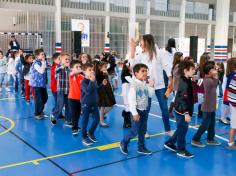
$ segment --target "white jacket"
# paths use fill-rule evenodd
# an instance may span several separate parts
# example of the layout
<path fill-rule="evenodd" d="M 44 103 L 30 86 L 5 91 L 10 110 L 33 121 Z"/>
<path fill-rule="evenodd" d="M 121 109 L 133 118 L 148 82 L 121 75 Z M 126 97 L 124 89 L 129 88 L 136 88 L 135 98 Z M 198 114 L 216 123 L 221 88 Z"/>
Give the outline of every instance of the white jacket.
<path fill-rule="evenodd" d="M 15 62 L 13 58 L 9 58 L 9 60 L 7 64 L 7 72 L 8 74 L 12 74 L 15 75 L 16 73 Z"/>
<path fill-rule="evenodd" d="M 156 47 L 157 54 L 156 57 L 151 60 L 150 61 L 149 55 L 147 52 L 137 55 L 134 59 L 130 58 L 129 61 L 132 68 L 135 64 L 142 63 L 148 66 L 150 79 L 154 81 L 155 83 L 154 87 L 155 89 L 156 90 L 165 88 L 165 87 L 163 71 L 164 69 L 166 73 L 169 78 L 171 75 L 171 71 L 172 67 L 170 67 L 169 60 L 165 58 L 165 54 L 163 50 L 160 50 Z M 172 66 L 172 63 L 171 64 Z"/>

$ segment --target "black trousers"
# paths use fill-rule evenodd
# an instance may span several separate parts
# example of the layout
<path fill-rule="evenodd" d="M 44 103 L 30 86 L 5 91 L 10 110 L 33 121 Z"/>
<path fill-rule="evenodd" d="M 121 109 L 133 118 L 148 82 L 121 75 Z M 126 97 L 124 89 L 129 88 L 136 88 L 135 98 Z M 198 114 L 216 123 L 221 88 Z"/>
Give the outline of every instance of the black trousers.
<path fill-rule="evenodd" d="M 37 116 L 41 115 L 44 109 L 44 107 L 48 99 L 47 89 L 42 87 L 34 87 L 35 93 L 35 116 Z"/>
<path fill-rule="evenodd" d="M 78 125 L 81 112 L 81 105 L 80 100 L 71 99 L 67 99 L 70 101 L 68 101 L 70 110 L 70 113 L 72 121 L 72 130 L 74 129 L 78 129 Z"/>

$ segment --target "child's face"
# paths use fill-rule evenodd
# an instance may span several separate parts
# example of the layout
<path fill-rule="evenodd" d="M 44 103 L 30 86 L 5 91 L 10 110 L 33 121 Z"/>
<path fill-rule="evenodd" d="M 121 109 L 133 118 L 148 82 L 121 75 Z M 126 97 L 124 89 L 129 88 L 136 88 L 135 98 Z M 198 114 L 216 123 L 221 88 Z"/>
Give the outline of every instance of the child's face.
<path fill-rule="evenodd" d="M 33 56 L 29 56 L 27 60 L 28 63 L 33 63 Z"/>
<path fill-rule="evenodd" d="M 190 67 L 190 69 L 189 70 L 185 69 L 184 70 L 185 76 L 188 78 L 192 78 L 194 76 L 195 72 L 195 68 L 194 67 Z"/>
<path fill-rule="evenodd" d="M 81 58 L 81 62 L 84 64 L 87 62 L 88 58 L 87 54 L 82 54 Z"/>
<path fill-rule="evenodd" d="M 106 64 L 102 66 L 101 69 L 102 72 L 106 72 L 107 70 L 107 64 Z"/>
<path fill-rule="evenodd" d="M 40 52 L 38 56 L 36 57 L 40 60 L 42 60 L 46 57 L 45 56 L 44 52 Z"/>
<path fill-rule="evenodd" d="M 84 73 L 86 77 L 86 78 L 90 78 L 92 75 L 93 74 L 94 74 L 93 68 L 92 67 L 88 67 L 84 72 Z"/>
<path fill-rule="evenodd" d="M 76 64 L 72 67 L 74 68 L 71 68 L 72 73 L 73 73 L 77 74 L 82 72 L 81 67 L 81 65 L 80 64 Z"/>
<path fill-rule="evenodd" d="M 70 63 L 70 57 L 68 56 L 64 56 L 62 57 L 61 58 L 61 64 L 68 67 Z"/>
<path fill-rule="evenodd" d="M 0 54 L 0 59 L 4 58 L 3 57 L 3 54 L 1 52 Z"/>
<path fill-rule="evenodd" d="M 136 78 L 142 81 L 144 81 L 148 78 L 147 77 L 148 70 L 144 67 L 142 68 L 137 72 L 135 74 Z"/>
<path fill-rule="evenodd" d="M 216 68 L 212 69 L 211 69 L 209 73 L 210 77 L 211 76 L 217 75 L 218 72 L 217 72 Z"/>

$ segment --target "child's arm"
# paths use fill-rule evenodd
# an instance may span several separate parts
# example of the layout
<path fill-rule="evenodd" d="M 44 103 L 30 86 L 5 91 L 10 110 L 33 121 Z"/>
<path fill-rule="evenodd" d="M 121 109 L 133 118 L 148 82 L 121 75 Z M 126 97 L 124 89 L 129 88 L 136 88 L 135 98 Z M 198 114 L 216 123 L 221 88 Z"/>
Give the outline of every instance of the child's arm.
<path fill-rule="evenodd" d="M 42 62 L 42 66 L 38 65 L 39 64 L 35 64 L 34 67 L 40 74 L 43 74 L 45 72 L 46 68 L 46 61 L 44 60 L 45 61 L 40 61 Z"/>
<path fill-rule="evenodd" d="M 155 94 L 154 84 L 155 84 L 153 80 L 149 80 L 148 89 L 148 93 L 150 98 L 154 96 Z"/>
<path fill-rule="evenodd" d="M 137 104 L 136 96 L 136 92 L 134 88 L 134 87 L 131 86 L 130 90 L 129 91 L 128 99 L 129 109 L 132 114 L 135 121 L 138 121 L 139 120 L 139 116 L 136 108 Z"/>
<path fill-rule="evenodd" d="M 183 82 L 185 81 L 180 80 L 179 89 L 177 94 L 180 93 L 179 97 L 180 99 L 181 106 L 184 114 L 187 115 L 191 114 L 190 113 L 189 104 L 189 99 L 190 97 L 188 95 L 188 87 L 187 83 Z"/>

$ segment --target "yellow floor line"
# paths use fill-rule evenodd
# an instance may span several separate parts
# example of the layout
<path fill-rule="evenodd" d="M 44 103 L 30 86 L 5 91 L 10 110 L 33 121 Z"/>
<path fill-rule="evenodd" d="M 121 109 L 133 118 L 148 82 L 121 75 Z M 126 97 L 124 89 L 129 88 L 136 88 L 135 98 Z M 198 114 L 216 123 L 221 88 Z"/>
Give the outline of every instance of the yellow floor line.
<path fill-rule="evenodd" d="M 0 118 L 6 120 L 10 123 L 10 127 L 8 128 L 4 131 L 0 133 L 0 137 L 1 136 L 7 133 L 13 129 L 15 125 L 14 121 L 13 120 L 3 116 L 0 116 Z"/>
<path fill-rule="evenodd" d="M 16 100 L 16 98 L 0 98 L 0 101 L 9 100 Z"/>

